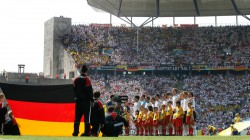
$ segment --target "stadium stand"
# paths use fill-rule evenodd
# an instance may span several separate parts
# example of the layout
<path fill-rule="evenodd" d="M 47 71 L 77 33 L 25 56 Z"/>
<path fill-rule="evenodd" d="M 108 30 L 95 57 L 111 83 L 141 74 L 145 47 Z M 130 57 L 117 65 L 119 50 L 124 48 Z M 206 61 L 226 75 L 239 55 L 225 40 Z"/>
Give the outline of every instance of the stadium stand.
<path fill-rule="evenodd" d="M 177 64 L 193 64 L 222 65 L 231 65 L 248 64 L 250 60 L 250 34 L 249 36 L 250 26 L 238 26 L 216 27 L 183 27 L 175 28 L 145 27 L 140 29 L 139 47 L 139 51 L 136 50 L 136 31 L 134 28 L 122 27 L 100 27 L 80 25 L 72 26 L 72 34 L 64 36 L 63 43 L 65 48 L 73 57 L 77 64 L 82 64 L 84 63 L 98 65 L 118 65 L 122 64 L 133 65 L 142 65 Z M 104 51 L 102 50 L 110 50 L 108 51 Z"/>
<path fill-rule="evenodd" d="M 124 27 L 104 27 L 81 25 L 76 25 L 72 27 L 72 33 L 65 35 L 62 41 L 66 50 L 71 54 L 77 65 L 85 64 L 94 65 L 98 67 L 105 65 L 109 65 L 114 66 L 119 65 L 138 66 L 142 65 L 151 66 L 155 66 L 167 64 L 172 65 L 196 65 L 219 66 L 231 66 L 246 65 L 250 63 L 250 26 L 244 26 L 210 27 L 180 27 L 176 28 L 172 27 L 168 28 L 154 27 L 144 27 L 140 29 L 139 48 L 138 53 L 136 47 L 136 32 L 134 28 Z M 196 98 L 197 104 L 198 119 L 197 128 L 201 129 L 211 124 L 220 128 L 226 128 L 231 124 L 234 114 L 240 111 L 242 117 L 245 118 L 249 117 L 249 103 L 245 102 L 245 99 L 249 100 L 248 87 L 249 79 L 249 75 L 221 75 L 217 74 L 215 75 L 187 76 L 183 79 L 178 81 L 175 76 L 132 76 L 128 77 L 124 76 L 109 76 L 106 79 L 104 75 L 98 75 L 92 76 L 95 90 L 101 91 L 103 98 L 107 100 L 111 94 L 128 95 L 132 100 L 133 95 L 140 95 L 145 94 L 149 96 L 166 93 L 170 91 L 172 87 L 180 86 L 176 83 L 183 83 L 183 90 L 189 91 L 194 93 Z"/>

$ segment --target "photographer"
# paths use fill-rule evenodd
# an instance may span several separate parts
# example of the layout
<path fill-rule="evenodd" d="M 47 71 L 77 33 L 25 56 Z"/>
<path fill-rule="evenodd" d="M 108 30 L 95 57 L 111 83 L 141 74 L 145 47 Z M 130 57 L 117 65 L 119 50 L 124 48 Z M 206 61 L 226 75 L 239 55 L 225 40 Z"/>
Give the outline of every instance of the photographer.
<path fill-rule="evenodd" d="M 114 112 L 114 107 L 109 107 L 108 109 L 108 113 L 109 113 L 105 118 L 105 122 L 104 126 L 101 130 L 101 133 L 102 131 L 104 138 L 105 136 L 110 137 L 118 137 L 121 133 L 122 135 L 122 131 L 123 125 L 127 128 L 129 127 L 129 125 L 125 119 L 121 116 Z"/>

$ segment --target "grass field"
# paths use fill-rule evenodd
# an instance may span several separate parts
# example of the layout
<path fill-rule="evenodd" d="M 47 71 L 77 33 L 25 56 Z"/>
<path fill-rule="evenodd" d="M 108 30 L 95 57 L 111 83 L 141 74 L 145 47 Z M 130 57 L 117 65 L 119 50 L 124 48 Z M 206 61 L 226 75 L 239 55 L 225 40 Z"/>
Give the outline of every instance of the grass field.
<path fill-rule="evenodd" d="M 211 136 L 196 136 L 192 137 L 190 136 L 180 137 L 174 136 L 176 137 L 156 136 L 136 136 L 138 137 L 133 136 L 123 137 L 125 136 L 111 138 L 103 137 L 104 138 L 88 137 L 89 138 L 83 137 L 54 137 L 36 136 L 0 136 L 0 140 L 250 140 L 250 136 Z"/>

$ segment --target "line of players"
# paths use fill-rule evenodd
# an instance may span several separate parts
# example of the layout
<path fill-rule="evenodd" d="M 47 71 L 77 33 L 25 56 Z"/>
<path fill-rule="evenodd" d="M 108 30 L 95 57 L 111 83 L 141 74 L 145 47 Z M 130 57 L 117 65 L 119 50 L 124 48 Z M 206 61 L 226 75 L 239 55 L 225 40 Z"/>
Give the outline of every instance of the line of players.
<path fill-rule="evenodd" d="M 140 97 L 135 95 L 133 108 L 134 110 L 133 119 L 132 119 L 135 125 L 136 129 L 136 135 L 146 136 L 161 135 L 165 136 L 166 135 L 175 135 L 180 136 L 185 135 L 191 136 L 194 134 L 195 120 L 196 115 L 195 114 L 195 101 L 193 95 L 193 93 L 184 91 L 178 95 L 178 91 L 176 88 L 172 88 L 172 93 L 163 94 L 162 98 L 157 94 L 155 97 L 151 98 L 144 95 Z M 129 122 L 129 113 L 126 113 L 125 117 Z M 129 131 L 127 128 L 125 131 L 126 135 L 128 135 Z"/>

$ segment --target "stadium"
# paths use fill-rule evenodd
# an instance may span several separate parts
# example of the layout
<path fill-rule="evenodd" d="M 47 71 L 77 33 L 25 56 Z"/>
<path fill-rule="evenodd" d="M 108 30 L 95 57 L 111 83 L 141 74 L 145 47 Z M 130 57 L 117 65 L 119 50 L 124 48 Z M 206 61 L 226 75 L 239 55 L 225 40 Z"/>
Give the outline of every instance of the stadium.
<path fill-rule="evenodd" d="M 98 12 L 110 13 L 110 23 L 74 24 L 71 18 L 62 16 L 49 18 L 44 24 L 44 44 L 43 73 L 25 73 L 23 64 L 18 65 L 18 72 L 3 71 L 0 77 L 0 93 L 4 94 L 6 100 L 0 103 L 2 107 L 12 111 L 14 116 L 11 116 L 19 132 L 18 134 L 6 133 L 0 139 L 84 139 L 84 137 L 72 137 L 75 112 L 75 92 L 73 82 L 75 78 L 82 74 L 82 67 L 86 65 L 88 69 L 88 74 L 94 91 L 100 91 L 100 100 L 104 106 L 106 114 L 110 103 L 120 110 L 116 113 L 124 117 L 129 124 L 129 128 L 124 126 L 122 132 L 117 139 L 196 139 L 238 139 L 243 140 L 250 138 L 250 64 L 250 26 L 238 23 L 238 18 L 242 17 L 250 22 L 250 0 L 245 0 L 122 0 L 87 0 L 88 5 Z M 217 20 L 218 16 L 235 16 L 235 25 L 219 26 Z M 214 26 L 204 26 L 197 23 L 198 17 L 214 17 Z M 157 18 L 172 17 L 172 25 L 164 24 L 158 26 L 153 25 Z M 177 24 L 175 20 L 179 17 L 193 17 L 193 23 Z M 164 112 L 168 112 L 168 108 L 171 108 L 170 117 L 167 122 L 163 123 L 162 107 Z M 124 24 L 112 25 L 112 16 L 119 18 Z M 139 17 L 147 18 L 138 25 L 133 21 Z M 84 123 L 81 119 L 80 133 L 84 131 Z M 179 117 L 184 121 L 180 126 L 175 117 Z M 183 109 L 183 116 L 178 114 L 179 110 L 177 104 Z M 236 137 L 231 135 L 235 129 L 239 132 Z M 114 99 L 112 95 L 121 98 L 121 102 Z M 137 109 L 141 114 L 141 118 L 136 116 Z M 4 125 L 0 133 L 4 133 Z M 143 124 L 143 115 L 145 115 L 145 121 Z M 95 136 L 87 139 L 97 139 Z M 113 139 L 115 138 L 102 137 L 106 139 Z M 150 112 L 154 115 L 151 119 Z M 191 115 L 191 121 L 187 120 Z M 159 115 L 157 119 L 157 110 Z M 100 137 L 104 134 L 100 133 Z"/>

